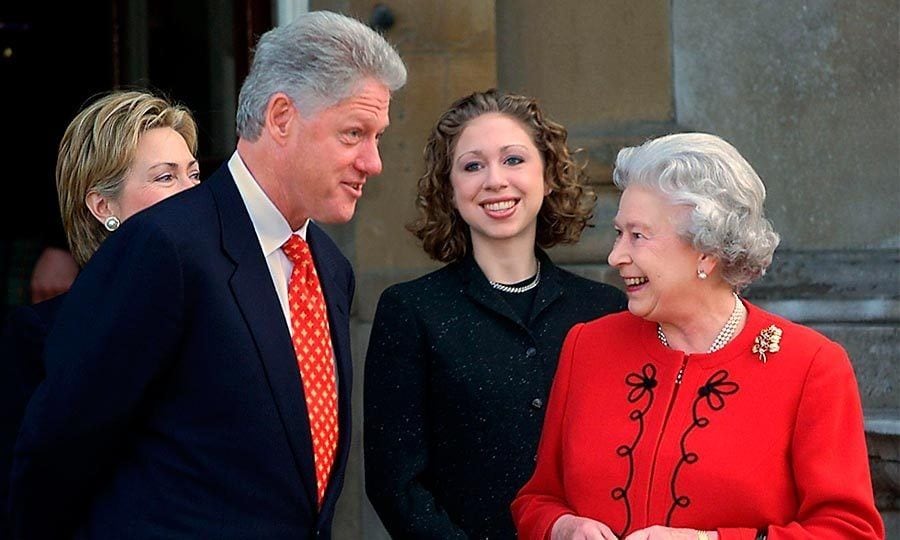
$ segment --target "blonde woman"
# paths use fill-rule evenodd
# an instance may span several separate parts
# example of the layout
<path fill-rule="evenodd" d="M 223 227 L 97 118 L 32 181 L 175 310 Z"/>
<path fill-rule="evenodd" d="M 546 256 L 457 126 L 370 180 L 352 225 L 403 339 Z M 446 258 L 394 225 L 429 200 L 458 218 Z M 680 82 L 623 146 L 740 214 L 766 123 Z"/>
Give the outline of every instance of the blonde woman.
<path fill-rule="evenodd" d="M 56 182 L 60 208 L 70 250 L 79 265 L 85 265 L 105 238 L 133 214 L 163 199 L 199 183 L 199 167 L 196 159 L 197 127 L 188 109 L 145 91 L 114 91 L 91 102 L 71 121 L 60 144 L 56 170 Z M 41 359 L 46 335 L 64 298 L 65 294 L 34 305 L 20 307 L 11 313 L 0 344 L 0 425 L 3 429 L 0 444 L 0 513 L 3 517 L 0 533 L 6 528 L 6 503 L 13 446 L 25 405 L 45 372 Z"/>

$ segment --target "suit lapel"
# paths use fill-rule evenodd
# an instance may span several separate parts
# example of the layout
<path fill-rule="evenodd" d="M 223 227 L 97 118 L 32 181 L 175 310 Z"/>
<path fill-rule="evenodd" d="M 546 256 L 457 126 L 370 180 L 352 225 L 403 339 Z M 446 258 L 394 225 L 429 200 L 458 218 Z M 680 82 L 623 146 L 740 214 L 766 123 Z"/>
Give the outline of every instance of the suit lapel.
<path fill-rule="evenodd" d="M 325 495 L 325 505 L 333 503 L 336 497 L 333 492 L 335 488 L 337 471 L 343 471 L 349 447 L 352 415 L 351 402 L 352 374 L 349 327 L 349 308 L 351 299 L 347 295 L 346 283 L 337 282 L 338 269 L 343 262 L 342 255 L 334 248 L 324 232 L 311 221 L 307 231 L 307 238 L 323 291 L 329 320 L 329 325 L 335 357 L 338 381 L 338 409 L 339 421 L 338 448 L 331 479 Z"/>
<path fill-rule="evenodd" d="M 545 253 L 541 249 L 537 249 L 536 254 L 541 264 L 541 283 L 537 289 L 537 293 L 532 306 L 530 317 L 530 321 L 536 321 L 541 313 L 554 302 L 563 295 L 563 289 L 560 283 L 560 276 L 557 268 Z"/>
<path fill-rule="evenodd" d="M 559 282 L 559 275 L 558 270 L 546 254 L 538 248 L 536 254 L 541 263 L 541 282 L 537 288 L 536 296 L 533 303 L 530 317 L 528 321 L 523 321 L 520 315 L 504 300 L 499 292 L 493 289 L 470 253 L 461 261 L 459 270 L 465 286 L 465 292 L 471 299 L 485 308 L 513 321 L 527 330 L 542 312 L 562 295 L 563 290 Z"/>
<path fill-rule="evenodd" d="M 290 336 L 278 298 L 271 281 L 269 270 L 261 251 L 253 226 L 227 165 L 223 165 L 216 174 L 204 184 L 210 186 L 218 206 L 221 226 L 223 249 L 236 265 L 229 285 L 258 350 L 295 462 L 313 507 L 316 500 L 316 483 L 308 417 L 299 371 Z"/>
<path fill-rule="evenodd" d="M 465 292 L 474 302 L 495 313 L 514 322 L 520 326 L 527 328 L 526 324 L 510 305 L 503 299 L 499 292 L 493 289 L 477 264 L 472 254 L 468 253 L 460 262 L 459 271 L 465 287 Z"/>

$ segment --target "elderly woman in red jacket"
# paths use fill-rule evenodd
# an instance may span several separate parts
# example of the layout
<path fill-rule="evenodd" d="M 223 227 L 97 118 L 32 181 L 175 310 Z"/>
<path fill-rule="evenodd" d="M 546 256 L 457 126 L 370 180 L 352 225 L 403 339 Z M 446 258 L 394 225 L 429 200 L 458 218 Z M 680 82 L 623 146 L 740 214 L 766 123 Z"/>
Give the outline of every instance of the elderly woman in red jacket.
<path fill-rule="evenodd" d="M 566 338 L 552 389 L 534 474 L 511 505 L 520 539 L 690 540 L 883 539 L 884 526 L 874 505 L 858 388 L 848 356 L 841 346 L 813 330 L 768 313 L 739 297 L 738 291 L 763 274 L 780 239 L 762 212 L 766 189 L 750 165 L 730 144 L 710 134 L 688 133 L 665 136 L 618 153 L 614 181 L 623 192 L 614 223 L 618 236 L 608 259 L 625 281 L 629 311 L 574 326 Z"/>

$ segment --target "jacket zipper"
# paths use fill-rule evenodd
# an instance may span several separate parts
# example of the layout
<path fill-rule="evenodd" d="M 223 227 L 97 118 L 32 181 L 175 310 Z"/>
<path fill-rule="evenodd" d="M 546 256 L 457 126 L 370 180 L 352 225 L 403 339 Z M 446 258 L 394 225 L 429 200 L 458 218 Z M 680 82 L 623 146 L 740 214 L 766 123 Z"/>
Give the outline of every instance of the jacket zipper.
<path fill-rule="evenodd" d="M 654 482 L 659 454 L 663 437 L 666 431 L 668 422 L 679 392 L 688 361 L 689 355 L 683 355 L 682 363 L 676 375 L 674 388 L 667 407 L 660 432 L 655 445 L 647 490 L 647 500 L 645 514 L 649 519 L 650 515 L 651 493 Z"/>
<path fill-rule="evenodd" d="M 675 384 L 680 386 L 682 382 L 683 377 L 687 363 L 688 357 L 684 356 L 682 364 L 676 376 Z M 676 390 L 677 392 L 677 387 Z"/>

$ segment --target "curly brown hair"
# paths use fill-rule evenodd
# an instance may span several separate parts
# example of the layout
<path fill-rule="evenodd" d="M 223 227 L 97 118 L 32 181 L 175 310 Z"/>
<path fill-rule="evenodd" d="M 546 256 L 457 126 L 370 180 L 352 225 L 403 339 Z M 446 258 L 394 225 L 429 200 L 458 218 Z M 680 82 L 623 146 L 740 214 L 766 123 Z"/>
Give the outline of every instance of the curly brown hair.
<path fill-rule="evenodd" d="M 422 241 L 424 249 L 432 259 L 447 263 L 462 259 L 470 248 L 471 240 L 469 228 L 453 205 L 453 190 L 450 179 L 451 163 L 455 147 L 464 129 L 470 121 L 486 113 L 500 113 L 518 121 L 526 128 L 542 157 L 544 165 L 544 180 L 551 193 L 545 197 L 537 218 L 536 244 L 542 248 L 577 242 L 591 217 L 596 195 L 589 187 L 583 165 L 577 164 L 572 157 L 577 151 L 570 151 L 567 145 L 567 131 L 563 126 L 546 117 L 535 99 L 520 95 L 500 93 L 495 88 L 484 92 L 477 92 L 456 101 L 442 115 L 434 126 L 424 151 L 425 173 L 419 178 L 416 205 L 419 217 L 406 228 Z"/>

